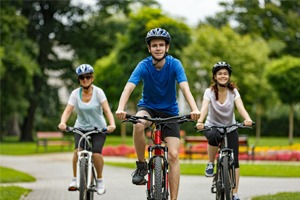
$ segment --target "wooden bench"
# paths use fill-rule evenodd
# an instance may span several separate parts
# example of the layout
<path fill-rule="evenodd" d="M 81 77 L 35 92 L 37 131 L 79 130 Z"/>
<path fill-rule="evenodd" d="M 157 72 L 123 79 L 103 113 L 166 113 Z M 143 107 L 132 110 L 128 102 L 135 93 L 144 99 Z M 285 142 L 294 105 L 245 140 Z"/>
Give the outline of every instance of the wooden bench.
<path fill-rule="evenodd" d="M 208 142 L 205 136 L 185 136 L 184 139 L 185 148 L 184 150 L 186 155 L 188 159 L 193 159 L 193 154 L 207 155 L 207 150 Z M 254 145 L 249 145 L 248 141 L 248 137 L 245 135 L 240 135 L 239 138 L 239 156 L 244 159 L 249 160 L 249 159 L 254 160 L 254 149 Z"/>
<path fill-rule="evenodd" d="M 65 137 L 63 133 L 61 132 L 54 132 L 46 131 L 48 132 L 42 131 L 40 131 L 36 133 L 37 140 L 36 147 L 36 151 L 40 150 L 39 149 L 39 146 L 43 146 L 44 147 L 44 151 L 47 151 L 47 147 L 50 146 L 60 146 L 62 151 L 64 147 L 67 146 L 71 149 L 73 142 L 70 137 Z"/>

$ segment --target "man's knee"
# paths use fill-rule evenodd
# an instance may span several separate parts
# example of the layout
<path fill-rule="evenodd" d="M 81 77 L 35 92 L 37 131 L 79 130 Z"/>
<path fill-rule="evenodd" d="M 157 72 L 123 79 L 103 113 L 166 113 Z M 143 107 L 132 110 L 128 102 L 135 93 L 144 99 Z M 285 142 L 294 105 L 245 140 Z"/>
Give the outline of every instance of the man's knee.
<path fill-rule="evenodd" d="M 174 151 L 169 151 L 168 154 L 168 159 L 170 162 L 179 160 L 179 152 L 176 150 L 172 150 Z"/>

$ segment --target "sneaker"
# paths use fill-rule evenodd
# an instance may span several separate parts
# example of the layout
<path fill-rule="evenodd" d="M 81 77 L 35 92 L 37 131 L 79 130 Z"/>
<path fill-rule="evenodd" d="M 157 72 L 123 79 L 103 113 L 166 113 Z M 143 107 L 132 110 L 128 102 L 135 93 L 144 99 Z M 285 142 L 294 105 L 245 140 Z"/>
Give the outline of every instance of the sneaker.
<path fill-rule="evenodd" d="M 205 173 L 206 177 L 213 177 L 214 175 L 214 164 L 212 163 L 208 163 L 206 168 Z"/>
<path fill-rule="evenodd" d="M 147 181 L 146 180 L 144 177 L 147 173 L 148 169 L 147 168 L 147 162 L 140 162 L 136 161 L 136 163 L 137 169 L 133 172 L 132 177 L 132 183 L 138 185 L 145 185 Z"/>
<path fill-rule="evenodd" d="M 76 180 L 76 178 L 73 178 L 70 184 L 69 185 L 68 190 L 71 191 L 76 191 L 78 188 Z"/>
<path fill-rule="evenodd" d="M 97 186 L 96 190 L 98 195 L 101 195 L 105 193 L 106 191 L 105 184 L 104 186 L 104 182 L 101 178 L 101 180 L 97 180 Z"/>
<path fill-rule="evenodd" d="M 239 194 L 234 194 L 233 196 L 233 200 L 240 200 L 239 196 L 237 195 Z"/>

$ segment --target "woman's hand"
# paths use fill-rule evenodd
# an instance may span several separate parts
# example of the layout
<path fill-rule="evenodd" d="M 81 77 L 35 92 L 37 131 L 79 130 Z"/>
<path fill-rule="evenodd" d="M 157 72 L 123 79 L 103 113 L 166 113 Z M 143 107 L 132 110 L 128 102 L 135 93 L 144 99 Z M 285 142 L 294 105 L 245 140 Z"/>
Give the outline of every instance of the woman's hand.
<path fill-rule="evenodd" d="M 199 121 L 196 125 L 197 130 L 203 130 L 204 128 L 204 123 L 200 122 Z"/>
<path fill-rule="evenodd" d="M 247 126 L 252 126 L 253 122 L 252 120 L 244 120 L 244 125 Z"/>
<path fill-rule="evenodd" d="M 62 131 L 65 131 L 67 127 L 68 126 L 64 123 L 60 123 L 57 128 Z"/>
<path fill-rule="evenodd" d="M 108 125 L 107 128 L 107 132 L 112 133 L 116 128 L 116 126 L 114 125 Z"/>

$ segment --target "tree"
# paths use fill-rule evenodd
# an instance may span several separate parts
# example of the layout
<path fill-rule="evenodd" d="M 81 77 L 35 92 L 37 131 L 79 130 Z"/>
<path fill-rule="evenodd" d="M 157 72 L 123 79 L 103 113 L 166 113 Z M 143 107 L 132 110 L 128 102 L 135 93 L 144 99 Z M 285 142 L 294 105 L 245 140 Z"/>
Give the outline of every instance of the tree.
<path fill-rule="evenodd" d="M 226 10 L 218 14 L 217 14 L 215 18 L 208 18 L 208 23 L 220 26 L 234 21 L 235 21 L 235 30 L 240 33 L 243 34 L 259 35 L 269 42 L 272 52 L 271 57 L 280 57 L 282 54 L 296 56 L 300 56 L 300 11 L 299 13 L 300 5 L 300 1 L 272 0 L 266 0 L 262 1 L 258 0 L 246 0 L 242 1 L 238 0 L 233 1 L 225 1 L 220 3 Z"/>
<path fill-rule="evenodd" d="M 289 144 L 291 145 L 293 142 L 293 127 L 294 115 L 295 109 L 294 111 L 295 104 L 300 102 L 300 86 L 299 88 L 300 80 L 300 75 L 299 77 L 300 69 L 300 59 L 295 57 L 286 56 L 282 58 L 272 61 L 268 66 L 266 74 L 269 81 L 273 86 L 282 102 L 289 104 L 290 108 L 289 117 Z"/>
<path fill-rule="evenodd" d="M 241 36 L 228 26 L 225 26 L 219 29 L 206 25 L 202 25 L 193 32 L 193 42 L 184 49 L 183 63 L 186 68 L 187 75 L 191 83 L 191 89 L 196 92 L 197 99 L 201 99 L 205 88 L 209 86 L 211 82 L 211 68 L 216 62 L 225 61 L 229 63 L 233 68 L 232 81 L 237 83 L 245 105 L 248 110 L 256 114 L 255 119 L 257 123 L 257 128 L 260 128 L 260 119 L 261 115 L 259 115 L 263 107 L 270 98 L 269 97 L 273 94 L 269 92 L 270 88 L 266 80 L 263 76 L 264 68 L 268 60 L 268 56 L 269 50 L 266 42 L 259 37 L 253 38 L 249 35 Z M 260 129 L 256 132 L 260 135 Z"/>
<path fill-rule="evenodd" d="M 130 15 L 128 22 L 128 28 L 124 35 L 119 35 L 117 39 L 115 48 L 109 56 L 99 59 L 95 65 L 95 83 L 106 89 L 106 93 L 115 109 L 117 105 L 122 91 L 131 73 L 141 59 L 142 59 L 149 55 L 147 49 L 146 44 L 144 39 L 148 31 L 153 28 L 158 27 L 165 28 L 171 35 L 172 39 L 169 53 L 175 57 L 180 57 L 182 48 L 188 44 L 190 40 L 190 30 L 188 26 L 183 23 L 170 18 L 163 14 L 160 9 L 156 9 L 145 7 Z M 137 102 L 140 98 L 142 88 L 138 87 L 131 96 L 129 104 L 129 109 L 134 109 Z"/>
<path fill-rule="evenodd" d="M 23 119 L 28 107 L 28 103 L 26 96 L 27 91 L 31 91 L 33 88 L 33 83 L 32 79 L 34 75 L 40 73 L 37 63 L 35 61 L 35 57 L 38 53 L 37 45 L 31 40 L 30 40 L 26 34 L 28 21 L 25 17 L 17 14 L 16 8 L 10 5 L 6 0 L 5 2 L 1 2 L 1 30 L 0 34 L 1 40 L 0 56 L 1 60 L 0 73 L 1 97 L 0 99 L 1 111 L 1 138 L 4 134 L 15 135 L 19 135 L 20 131 L 18 122 Z"/>

